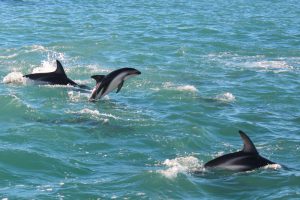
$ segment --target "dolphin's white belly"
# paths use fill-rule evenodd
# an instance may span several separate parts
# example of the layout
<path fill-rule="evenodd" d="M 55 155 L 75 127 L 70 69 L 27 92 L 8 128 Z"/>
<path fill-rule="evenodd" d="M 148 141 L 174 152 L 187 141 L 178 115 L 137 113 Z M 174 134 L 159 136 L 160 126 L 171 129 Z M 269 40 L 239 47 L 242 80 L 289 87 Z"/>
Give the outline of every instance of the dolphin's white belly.
<path fill-rule="evenodd" d="M 100 98 L 106 95 L 118 87 L 118 86 L 124 79 L 124 77 L 128 74 L 124 72 L 122 73 L 121 73 L 112 80 L 109 84 L 106 90 Z"/>

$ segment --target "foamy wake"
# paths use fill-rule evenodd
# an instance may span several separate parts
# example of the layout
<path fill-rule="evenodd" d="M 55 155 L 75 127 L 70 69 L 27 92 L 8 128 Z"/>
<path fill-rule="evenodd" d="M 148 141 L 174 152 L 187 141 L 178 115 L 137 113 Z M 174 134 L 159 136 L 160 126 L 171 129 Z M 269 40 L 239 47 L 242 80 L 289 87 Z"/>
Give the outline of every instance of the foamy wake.
<path fill-rule="evenodd" d="M 101 113 L 97 110 L 93 110 L 86 108 L 85 108 L 79 111 L 66 111 L 66 113 L 75 114 L 85 115 L 90 117 L 91 118 L 100 120 L 104 122 L 104 123 L 108 123 L 110 119 L 118 119 L 120 118 L 111 114 L 103 113 Z"/>
<path fill-rule="evenodd" d="M 186 173 L 194 171 L 198 171 L 202 169 L 203 169 L 203 165 L 200 163 L 198 159 L 192 156 L 189 156 L 185 157 L 178 157 L 174 159 L 168 160 L 170 159 L 166 159 L 162 164 L 169 168 L 168 169 L 162 170 L 158 170 L 156 171 L 166 177 L 171 179 L 176 178 L 179 173 Z"/>
<path fill-rule="evenodd" d="M 166 82 L 163 84 L 163 88 L 166 89 L 171 90 L 184 91 L 191 92 L 195 93 L 193 92 L 198 92 L 198 90 L 195 86 L 191 85 L 181 85 L 179 86 L 174 84 L 170 82 Z"/>
<path fill-rule="evenodd" d="M 8 74 L 3 78 L 3 83 L 8 84 L 12 83 L 17 84 L 25 84 L 26 82 L 26 78 L 24 78 L 22 73 L 20 72 L 12 72 Z"/>
<path fill-rule="evenodd" d="M 225 93 L 220 94 L 215 97 L 216 100 L 227 103 L 235 102 L 236 100 L 235 96 L 231 93 L 227 92 Z"/>

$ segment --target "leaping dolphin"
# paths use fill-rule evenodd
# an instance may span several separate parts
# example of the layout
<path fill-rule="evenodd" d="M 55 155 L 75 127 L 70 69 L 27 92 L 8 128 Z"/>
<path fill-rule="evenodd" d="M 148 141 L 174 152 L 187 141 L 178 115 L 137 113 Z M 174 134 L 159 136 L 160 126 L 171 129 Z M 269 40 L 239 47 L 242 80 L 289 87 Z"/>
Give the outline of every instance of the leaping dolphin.
<path fill-rule="evenodd" d="M 46 82 L 49 84 L 56 85 L 69 85 L 76 86 L 82 88 L 87 88 L 87 86 L 83 85 L 79 85 L 67 77 L 67 76 L 60 61 L 56 60 L 57 67 L 55 71 L 51 72 L 41 73 L 28 74 L 23 76 L 32 80 Z"/>
<path fill-rule="evenodd" d="M 134 76 L 141 74 L 141 72 L 133 68 L 123 68 L 115 70 L 107 75 L 95 75 L 90 77 L 96 80 L 96 85 L 92 92 L 91 96 L 88 101 L 95 101 L 98 99 L 100 99 L 116 88 L 118 88 L 116 93 L 118 93 L 121 89 L 124 83 L 124 81 Z"/>
<path fill-rule="evenodd" d="M 243 149 L 240 151 L 233 153 L 226 154 L 222 156 L 216 158 L 208 162 L 203 166 L 206 168 L 213 168 L 222 169 L 241 172 L 244 171 L 252 170 L 258 168 L 271 164 L 277 164 L 273 162 L 261 156 L 260 156 L 253 143 L 250 139 L 244 132 L 240 130 L 239 133 L 243 141 L 244 145 Z"/>

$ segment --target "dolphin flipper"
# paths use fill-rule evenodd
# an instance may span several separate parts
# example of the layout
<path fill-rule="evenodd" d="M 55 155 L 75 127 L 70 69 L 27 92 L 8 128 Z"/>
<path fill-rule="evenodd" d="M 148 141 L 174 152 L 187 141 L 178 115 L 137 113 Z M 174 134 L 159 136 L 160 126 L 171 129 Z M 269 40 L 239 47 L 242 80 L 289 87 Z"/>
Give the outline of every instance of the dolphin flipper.
<path fill-rule="evenodd" d="M 124 81 L 122 81 L 118 86 L 117 92 L 115 93 L 118 93 L 121 89 L 124 83 Z"/>
<path fill-rule="evenodd" d="M 244 146 L 242 151 L 246 153 L 253 153 L 258 154 L 258 153 L 255 146 L 251 140 L 243 131 L 239 130 L 239 133 L 243 141 L 244 145 Z"/>

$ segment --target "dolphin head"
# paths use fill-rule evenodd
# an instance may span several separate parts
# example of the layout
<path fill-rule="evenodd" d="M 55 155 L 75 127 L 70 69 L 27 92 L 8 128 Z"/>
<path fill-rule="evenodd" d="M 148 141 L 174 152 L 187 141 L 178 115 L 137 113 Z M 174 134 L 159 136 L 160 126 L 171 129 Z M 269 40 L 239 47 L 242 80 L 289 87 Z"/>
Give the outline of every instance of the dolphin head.
<path fill-rule="evenodd" d="M 123 71 L 127 73 L 126 74 L 124 78 L 124 80 L 126 80 L 130 78 L 141 74 L 142 73 L 138 70 L 133 68 L 123 68 Z"/>

